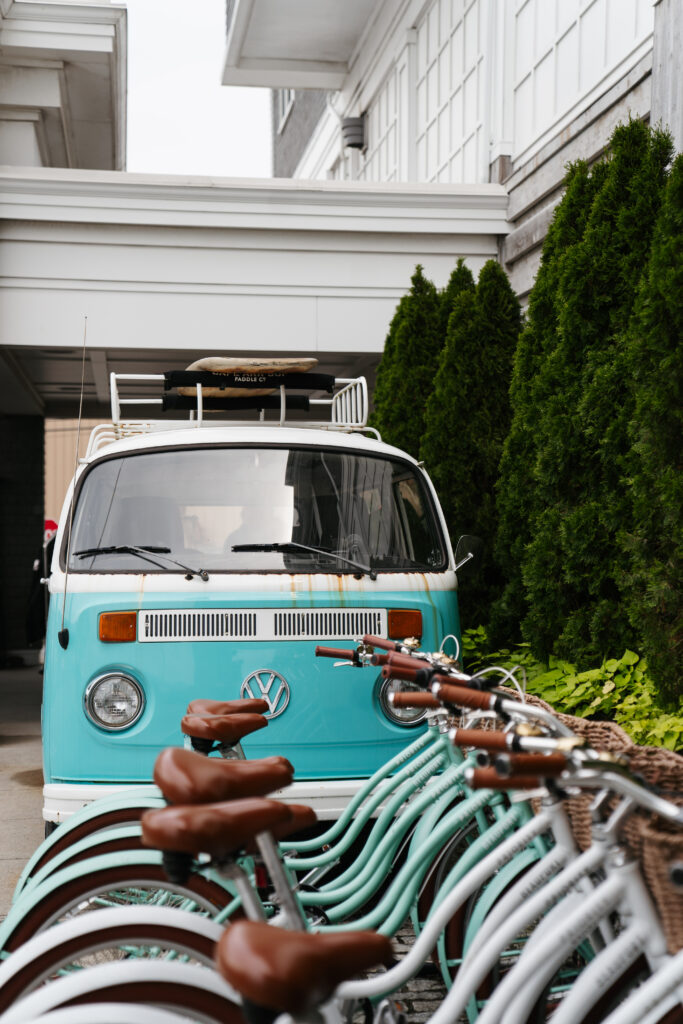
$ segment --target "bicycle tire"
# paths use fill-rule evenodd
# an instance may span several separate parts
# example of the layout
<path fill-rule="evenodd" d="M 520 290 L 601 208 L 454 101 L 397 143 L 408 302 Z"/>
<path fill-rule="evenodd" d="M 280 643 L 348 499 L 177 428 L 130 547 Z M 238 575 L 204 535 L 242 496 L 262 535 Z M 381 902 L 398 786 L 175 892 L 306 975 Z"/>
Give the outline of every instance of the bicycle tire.
<path fill-rule="evenodd" d="M 78 841 L 94 834 L 138 823 L 143 812 L 147 809 L 166 806 L 163 798 L 151 796 L 133 805 L 104 810 L 100 814 L 81 820 L 69 820 L 56 826 L 46 838 L 26 864 L 14 894 L 14 900 L 18 897 L 29 879 L 53 857 Z"/>
<path fill-rule="evenodd" d="M 20 946 L 0 967 L 0 1014 L 41 985 L 54 980 L 59 973 L 68 972 L 91 965 L 90 960 L 113 954 L 119 959 L 138 958 L 179 958 L 187 957 L 207 967 L 213 967 L 215 944 L 223 933 L 223 926 L 206 919 L 196 920 L 195 915 L 169 907 L 157 908 L 130 907 L 117 910 L 101 910 L 68 920 L 40 933 Z"/>
<path fill-rule="evenodd" d="M 637 984 L 641 983 L 649 978 L 651 974 L 645 954 L 641 954 L 626 972 L 616 979 L 612 986 L 605 992 L 578 1024 L 599 1024 L 628 997 Z M 667 1011 L 661 1019 L 659 1024 L 683 1024 L 683 1007 L 679 1006 Z"/>
<path fill-rule="evenodd" d="M 419 930 L 415 926 L 415 920 L 413 920 L 413 930 L 417 933 L 422 929 L 442 883 L 459 854 L 457 852 L 470 843 L 478 834 L 477 822 L 473 819 L 457 832 L 435 855 L 426 875 L 418 898 L 416 911 Z M 464 906 L 457 910 L 449 925 L 449 930 L 452 934 L 452 949 L 460 949 L 459 957 L 464 947 Z M 431 953 L 432 962 L 438 966 L 440 962 L 436 948 Z"/>
<path fill-rule="evenodd" d="M 128 828 L 115 829 L 102 833 L 97 833 L 66 847 L 61 853 L 57 853 L 45 862 L 42 867 L 27 879 L 19 895 L 22 896 L 32 888 L 44 882 L 46 878 L 58 871 L 64 870 L 78 863 L 97 857 L 120 853 L 128 853 L 145 849 L 141 843 L 141 828 L 133 826 Z"/>
<path fill-rule="evenodd" d="M 111 1002 L 113 1003 L 93 1003 L 80 1007 L 72 1007 L 50 1011 L 33 1020 L 30 1024 L 119 1024 L 125 1019 L 127 1024 L 182 1024 L 186 1019 L 172 1012 L 153 1007 Z"/>
<path fill-rule="evenodd" d="M 93 967 L 45 986 L 15 1003 L 3 1016 L 3 1024 L 28 1024 L 38 1016 L 54 1009 L 106 1002 L 149 1005 L 182 1011 L 186 1018 L 206 1024 L 244 1024 L 244 1017 L 235 992 L 211 969 L 189 965 L 147 962 L 112 964 Z"/>
<path fill-rule="evenodd" d="M 73 878 L 69 869 L 55 873 L 33 891 L 28 893 L 25 908 L 19 903 L 14 906 L 2 926 L 4 933 L 3 951 L 11 953 L 23 943 L 86 901 L 108 898 L 106 894 L 124 892 L 128 889 L 165 893 L 194 902 L 212 914 L 222 910 L 233 898 L 232 894 L 218 882 L 197 871 L 191 872 L 186 883 L 182 886 L 169 882 L 161 864 L 161 855 L 150 851 L 129 863 L 112 863 L 109 857 L 94 858 L 81 864 L 78 876 Z M 116 906 L 126 902 L 125 897 L 109 898 Z M 88 912 L 84 906 L 81 912 Z"/>

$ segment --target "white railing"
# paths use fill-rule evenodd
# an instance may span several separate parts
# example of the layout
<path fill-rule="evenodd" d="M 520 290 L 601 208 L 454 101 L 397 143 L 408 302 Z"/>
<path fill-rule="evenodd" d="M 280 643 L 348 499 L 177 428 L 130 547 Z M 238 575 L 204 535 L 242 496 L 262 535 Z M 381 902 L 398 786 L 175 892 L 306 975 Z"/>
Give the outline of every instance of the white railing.
<path fill-rule="evenodd" d="M 125 417 L 123 410 L 131 407 L 164 405 L 158 392 L 141 397 L 139 393 L 130 397 L 121 393 L 121 385 L 145 383 L 165 385 L 164 374 L 119 374 L 111 372 L 110 379 L 112 424 L 99 424 L 93 429 L 85 458 L 103 447 L 122 438 L 159 431 L 232 425 L 240 426 L 267 425 L 293 426 L 345 431 L 366 429 L 369 407 L 367 382 L 365 378 L 334 378 L 334 393 L 329 397 L 309 398 L 309 406 L 329 409 L 329 419 L 288 419 L 286 384 L 274 389 L 280 393 L 279 415 L 268 420 L 263 409 L 257 419 L 215 419 L 206 417 L 202 383 L 196 383 L 196 402 L 186 417 L 179 414 L 176 418 L 154 419 L 136 419 Z M 297 390 L 303 390 L 298 383 Z M 226 411 L 230 407 L 227 400 Z"/>

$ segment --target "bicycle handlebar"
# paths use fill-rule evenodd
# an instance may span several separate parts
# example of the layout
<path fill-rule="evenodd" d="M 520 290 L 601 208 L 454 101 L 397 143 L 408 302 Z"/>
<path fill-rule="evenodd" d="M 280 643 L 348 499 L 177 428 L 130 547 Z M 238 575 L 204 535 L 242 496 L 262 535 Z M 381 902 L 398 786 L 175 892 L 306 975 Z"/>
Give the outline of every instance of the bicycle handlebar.
<path fill-rule="evenodd" d="M 355 664 L 360 664 L 357 649 L 342 649 L 323 646 L 316 646 L 314 654 L 318 657 L 325 657 L 351 661 Z"/>
<path fill-rule="evenodd" d="M 389 694 L 389 700 L 392 705 L 399 708 L 422 707 L 433 709 L 438 709 L 442 707 L 441 703 L 429 693 L 417 691 L 415 692 L 395 692 Z"/>
<path fill-rule="evenodd" d="M 450 731 L 449 738 L 454 745 L 461 747 L 471 747 L 486 751 L 500 752 L 509 750 L 511 735 L 500 731 L 491 731 L 480 729 L 455 728 Z"/>
<path fill-rule="evenodd" d="M 432 693 L 441 701 L 475 710 L 496 710 L 497 703 L 501 698 L 485 691 L 471 690 L 464 687 L 451 684 L 441 681 L 442 677 L 437 676 L 432 687 Z"/>
<path fill-rule="evenodd" d="M 366 633 L 363 637 L 363 643 L 370 646 L 379 648 L 386 651 L 399 652 L 401 648 L 398 644 L 390 640 Z"/>
<path fill-rule="evenodd" d="M 499 775 L 495 768 L 488 767 L 486 768 L 474 768 L 466 770 L 466 779 L 468 786 L 472 789 L 488 788 L 493 789 L 536 789 L 543 784 L 537 775 L 518 775 L 511 778 L 506 778 Z"/>
<path fill-rule="evenodd" d="M 568 766 L 567 759 L 563 753 L 537 754 L 512 753 L 514 754 L 499 754 L 494 761 L 494 767 L 498 774 L 506 778 L 514 778 L 531 773 L 538 777 L 545 778 L 558 777 Z"/>

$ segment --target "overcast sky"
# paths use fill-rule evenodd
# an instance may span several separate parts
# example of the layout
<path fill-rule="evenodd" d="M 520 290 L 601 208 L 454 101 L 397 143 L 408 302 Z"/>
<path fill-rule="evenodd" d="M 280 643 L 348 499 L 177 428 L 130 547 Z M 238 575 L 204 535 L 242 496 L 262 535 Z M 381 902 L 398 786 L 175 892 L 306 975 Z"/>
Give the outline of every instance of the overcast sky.
<path fill-rule="evenodd" d="M 267 177 L 271 175 L 270 90 L 229 87 L 220 85 L 225 44 L 225 0 L 138 0 L 123 0 L 128 10 L 128 94 L 127 105 L 128 139 L 127 171 L 246 177 Z"/>

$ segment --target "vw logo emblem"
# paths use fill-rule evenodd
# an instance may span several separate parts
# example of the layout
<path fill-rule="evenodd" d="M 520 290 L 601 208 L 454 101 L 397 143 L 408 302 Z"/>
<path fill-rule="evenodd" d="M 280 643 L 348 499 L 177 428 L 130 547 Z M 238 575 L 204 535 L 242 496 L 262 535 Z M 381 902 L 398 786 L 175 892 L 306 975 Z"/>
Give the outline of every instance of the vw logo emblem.
<path fill-rule="evenodd" d="M 241 684 L 240 697 L 245 698 L 262 698 L 268 703 L 268 710 L 265 714 L 266 718 L 272 719 L 283 713 L 288 705 L 290 698 L 290 689 L 286 680 L 278 673 L 269 669 L 259 669 L 249 674 Z"/>

